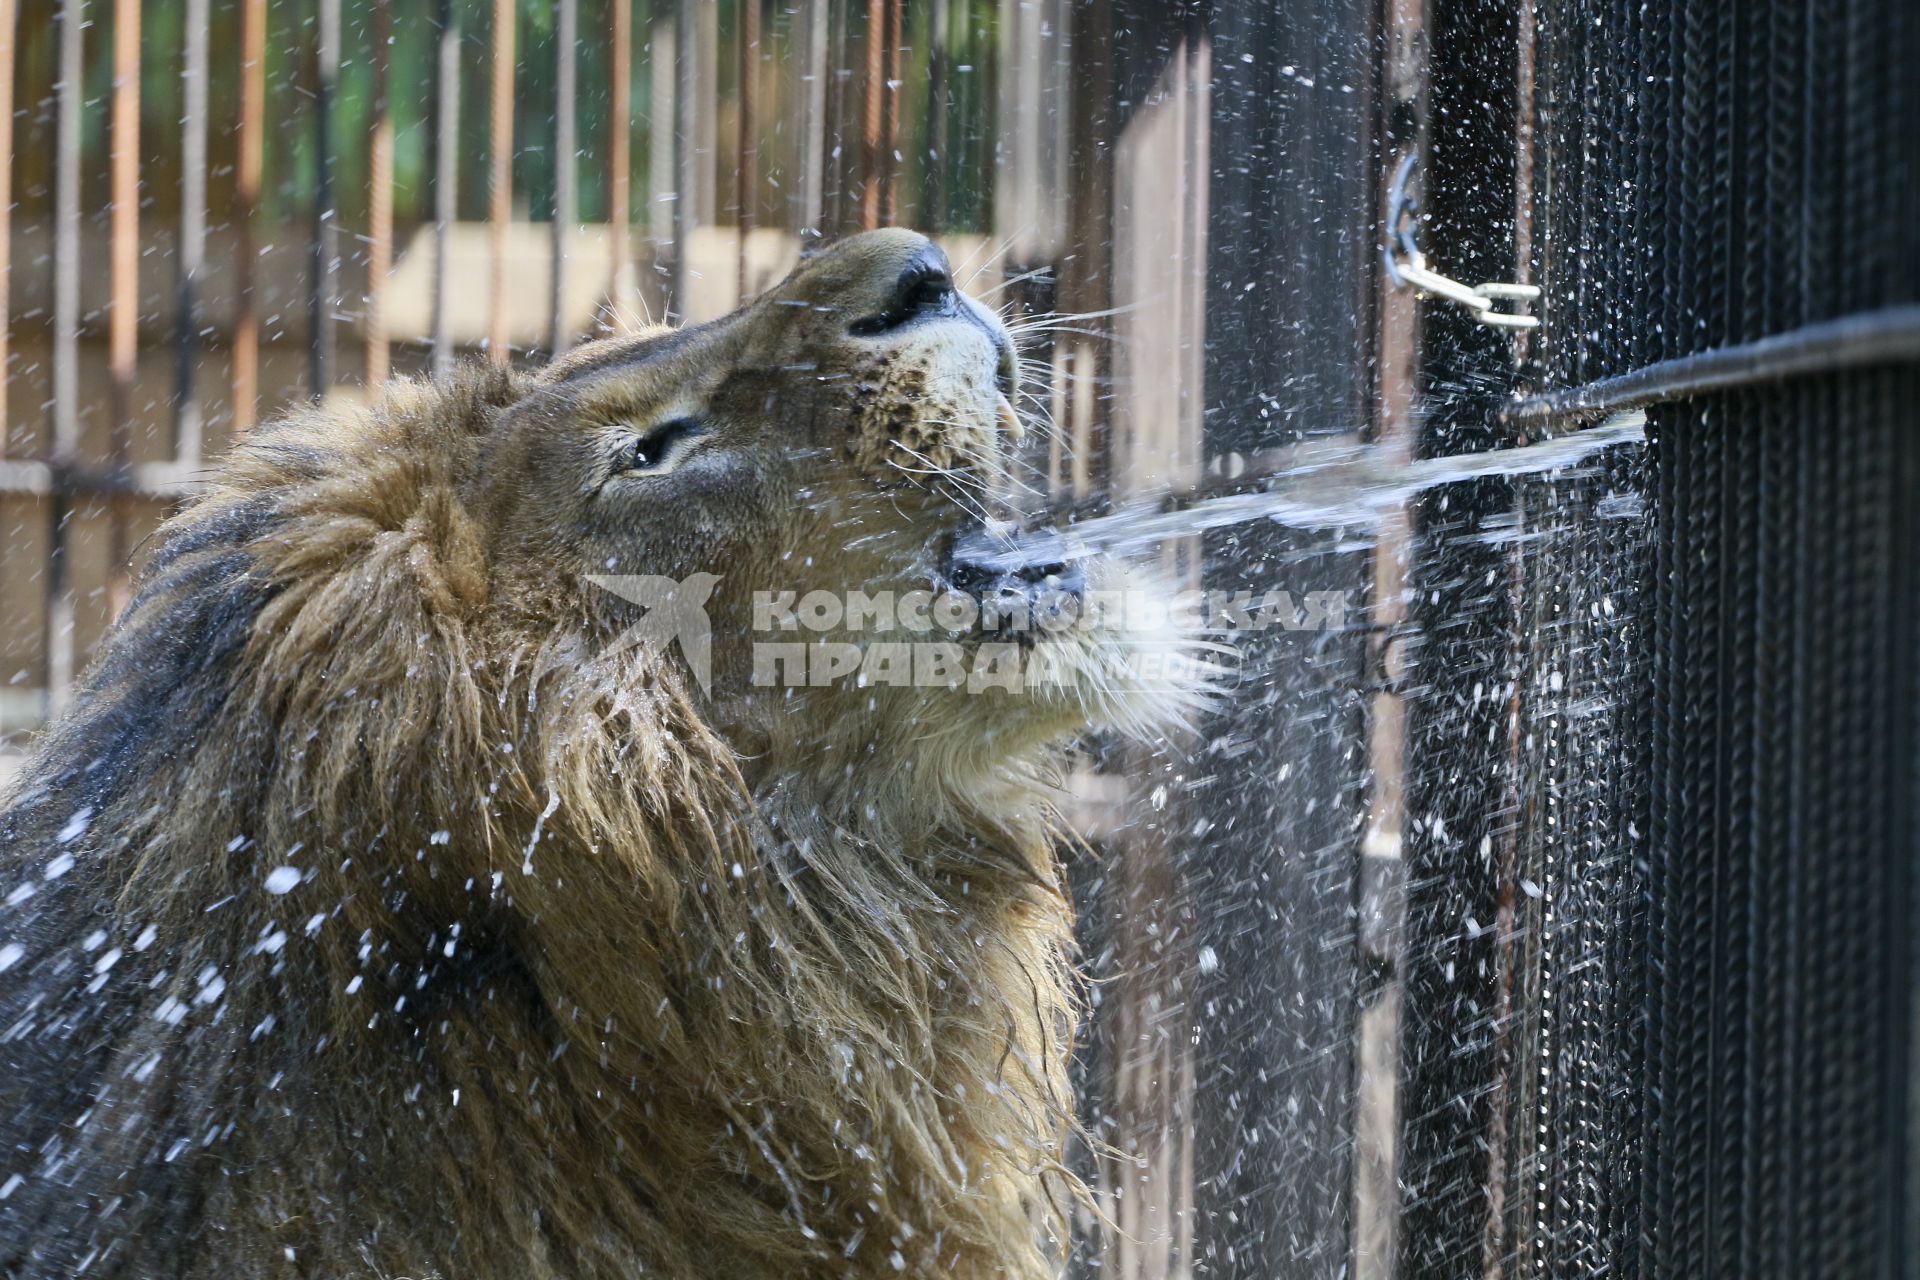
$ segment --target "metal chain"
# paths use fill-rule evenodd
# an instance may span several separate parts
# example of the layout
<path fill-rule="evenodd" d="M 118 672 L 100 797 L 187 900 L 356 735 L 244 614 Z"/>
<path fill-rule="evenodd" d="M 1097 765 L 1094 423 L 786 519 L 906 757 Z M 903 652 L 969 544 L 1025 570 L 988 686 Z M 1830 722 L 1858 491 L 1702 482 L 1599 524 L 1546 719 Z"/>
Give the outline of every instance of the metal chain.
<path fill-rule="evenodd" d="M 1488 326 L 1512 329 L 1531 329 L 1540 326 L 1540 318 L 1525 312 L 1524 306 L 1542 294 L 1537 286 L 1493 281 L 1470 286 L 1430 269 L 1415 239 L 1419 204 L 1409 193 L 1408 183 L 1418 160 L 1418 152 L 1409 152 L 1399 164 L 1390 190 L 1387 244 L 1383 251 L 1384 266 L 1395 284 L 1445 299 L 1468 309 L 1477 321 Z M 1512 303 L 1512 311 L 1497 309 L 1500 303 Z"/>

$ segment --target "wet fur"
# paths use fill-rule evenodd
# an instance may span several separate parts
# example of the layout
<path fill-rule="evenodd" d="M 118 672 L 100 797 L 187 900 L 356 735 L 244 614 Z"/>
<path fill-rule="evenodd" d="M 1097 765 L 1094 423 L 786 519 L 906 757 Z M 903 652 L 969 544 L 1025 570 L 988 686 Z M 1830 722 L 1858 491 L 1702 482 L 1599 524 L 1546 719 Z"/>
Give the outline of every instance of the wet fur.
<path fill-rule="evenodd" d="M 8 1276 L 121 1276 L 758 1277 L 1053 1274 L 1064 1224 L 1065 1063 L 1075 1017 L 1067 909 L 1047 831 L 1044 753 L 982 748 L 970 733 L 924 746 L 911 773 L 787 767 L 809 748 L 723 732 L 668 658 L 604 643 L 618 628 L 535 536 L 526 497 L 488 463 L 503 416 L 610 356 L 596 347 L 540 378 L 475 370 L 442 387 L 400 383 L 370 411 L 304 411 L 254 436 L 154 543 L 138 593 L 65 715 L 42 739 L 0 817 L 0 942 L 18 950 L 0 978 L 0 1265 Z M 920 383 L 902 400 L 848 407 L 853 457 L 881 414 L 939 391 Z M 269 892 L 268 874 L 291 865 L 304 877 L 289 893 Z"/>

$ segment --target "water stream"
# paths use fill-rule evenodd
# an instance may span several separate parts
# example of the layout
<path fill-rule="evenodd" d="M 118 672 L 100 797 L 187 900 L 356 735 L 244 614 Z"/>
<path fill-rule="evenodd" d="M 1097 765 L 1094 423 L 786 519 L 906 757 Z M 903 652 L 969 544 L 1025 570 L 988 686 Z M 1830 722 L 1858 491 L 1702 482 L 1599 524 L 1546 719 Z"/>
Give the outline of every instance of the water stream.
<path fill-rule="evenodd" d="M 1513 448 L 1408 461 L 1390 456 L 1378 446 L 1334 446 L 1271 476 L 1259 490 L 1214 497 L 1170 511 L 1157 503 L 1124 506 L 1109 514 L 1083 519 L 1064 529 L 1039 529 L 1011 536 L 989 533 L 994 548 L 972 547 L 969 552 L 1010 568 L 1073 558 L 1095 551 L 1126 552 L 1166 539 L 1264 519 L 1301 530 L 1368 530 L 1407 500 L 1437 486 L 1488 476 L 1520 477 L 1565 470 L 1610 447 L 1645 442 L 1646 415 L 1641 409 L 1615 414 L 1592 427 Z"/>

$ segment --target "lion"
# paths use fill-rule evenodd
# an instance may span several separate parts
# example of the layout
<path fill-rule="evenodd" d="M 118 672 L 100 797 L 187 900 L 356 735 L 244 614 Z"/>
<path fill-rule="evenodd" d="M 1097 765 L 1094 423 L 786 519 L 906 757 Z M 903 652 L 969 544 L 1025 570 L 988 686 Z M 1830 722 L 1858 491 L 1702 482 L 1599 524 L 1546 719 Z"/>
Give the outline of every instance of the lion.
<path fill-rule="evenodd" d="M 999 317 L 958 290 L 937 246 L 898 229 L 841 240 L 724 320 L 591 342 L 535 373 L 473 366 L 442 382 L 396 381 L 371 408 L 304 407 L 247 437 L 152 542 L 134 597 L 59 719 L 40 736 L 0 815 L 0 1254 L 7 1276 L 760 1277 L 1056 1274 L 1076 1183 L 1067 1168 L 1077 996 L 1054 803 L 1060 746 L 1092 726 L 1144 732 L 1182 716 L 1182 694 L 1113 678 L 1132 632 L 1032 627 L 1014 636 L 1013 656 L 1049 655 L 1068 677 L 1022 691 L 968 681 L 767 680 L 752 651 L 809 590 L 1039 592 L 1075 599 L 1124 570 L 1099 559 L 997 568 L 968 558 L 1013 492 L 1017 357 Z M 709 634 L 654 644 L 644 634 L 663 597 L 618 588 L 631 581 L 684 583 Z M 852 614 L 796 635 L 808 653 L 867 638 Z M 954 645 L 971 658 L 1007 636 L 1007 614 L 960 625 Z"/>

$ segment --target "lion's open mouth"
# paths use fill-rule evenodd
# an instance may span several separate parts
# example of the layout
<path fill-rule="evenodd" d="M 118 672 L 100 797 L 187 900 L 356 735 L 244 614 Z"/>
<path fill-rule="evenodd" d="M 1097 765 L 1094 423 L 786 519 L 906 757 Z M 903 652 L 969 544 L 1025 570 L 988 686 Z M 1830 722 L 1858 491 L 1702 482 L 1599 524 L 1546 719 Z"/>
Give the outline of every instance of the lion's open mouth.
<path fill-rule="evenodd" d="M 978 631 L 996 639 L 1013 639 L 1028 645 L 1078 619 L 1085 602 L 1086 577 L 1076 551 L 1058 534 L 1010 536 L 983 528 L 951 539 L 942 558 L 939 589 L 971 597 L 978 607 Z"/>

